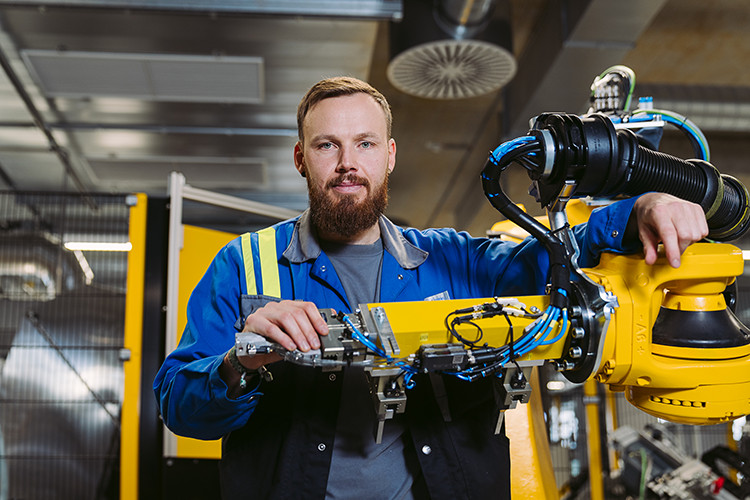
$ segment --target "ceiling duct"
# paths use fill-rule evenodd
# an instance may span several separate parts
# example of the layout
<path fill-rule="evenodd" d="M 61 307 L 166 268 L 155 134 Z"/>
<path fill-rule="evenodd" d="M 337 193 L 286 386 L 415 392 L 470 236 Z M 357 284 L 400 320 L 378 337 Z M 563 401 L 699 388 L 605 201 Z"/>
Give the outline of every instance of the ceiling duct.
<path fill-rule="evenodd" d="M 514 77 L 516 70 L 516 62 L 512 52 L 509 5 L 506 1 L 488 0 L 406 0 L 404 4 L 403 21 L 390 24 L 391 61 L 387 69 L 388 80 L 400 91 L 414 96 L 436 99 L 458 99 L 479 96 L 498 90 Z"/>

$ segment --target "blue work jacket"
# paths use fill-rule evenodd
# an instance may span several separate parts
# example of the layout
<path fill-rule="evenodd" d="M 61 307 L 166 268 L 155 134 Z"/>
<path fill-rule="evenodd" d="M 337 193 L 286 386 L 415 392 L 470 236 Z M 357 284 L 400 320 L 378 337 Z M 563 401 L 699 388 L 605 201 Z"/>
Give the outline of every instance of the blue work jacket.
<path fill-rule="evenodd" d="M 188 300 L 187 325 L 177 348 L 168 355 L 155 380 L 154 388 L 165 424 L 176 434 L 202 439 L 223 438 L 222 489 L 226 498 L 324 498 L 341 391 L 337 374 L 281 362 L 268 366 L 275 380 L 260 385 L 237 399 L 228 398 L 226 385 L 219 375 L 219 366 L 248 315 L 273 299 L 309 300 L 319 307 L 351 312 L 358 305 L 349 303 L 334 267 L 313 236 L 307 212 L 297 218 L 282 222 L 265 231 L 234 239 L 219 252 Z M 450 229 L 402 229 L 383 217 L 379 221 L 384 249 L 380 286 L 380 302 L 470 298 L 542 294 L 547 281 L 548 257 L 542 246 L 532 238 L 519 243 L 477 237 Z M 485 498 L 490 491 L 493 498 L 509 497 L 509 467 L 507 438 L 493 434 L 498 412 L 494 402 L 492 381 L 467 382 L 443 376 L 439 393 L 447 395 L 448 415 L 436 402 L 434 380 L 418 375 L 416 388 L 408 391 L 407 430 L 413 441 L 431 498 Z M 594 265 L 601 251 L 628 252 L 637 249 L 623 243 L 623 235 L 634 202 L 633 198 L 593 211 L 588 223 L 575 228 L 582 267 Z"/>

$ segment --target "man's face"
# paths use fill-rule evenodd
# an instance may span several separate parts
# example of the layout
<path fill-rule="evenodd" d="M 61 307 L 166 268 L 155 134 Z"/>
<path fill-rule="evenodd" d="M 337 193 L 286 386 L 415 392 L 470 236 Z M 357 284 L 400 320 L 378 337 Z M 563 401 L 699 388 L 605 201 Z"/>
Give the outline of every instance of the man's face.
<path fill-rule="evenodd" d="M 351 95 L 325 99 L 312 106 L 303 122 L 304 145 L 299 143 L 295 148 L 295 166 L 307 179 L 313 223 L 324 236 L 350 238 L 372 228 L 387 205 L 387 179 L 395 164 L 395 141 L 388 137 L 385 113 L 376 101 L 369 95 L 359 93 Z"/>

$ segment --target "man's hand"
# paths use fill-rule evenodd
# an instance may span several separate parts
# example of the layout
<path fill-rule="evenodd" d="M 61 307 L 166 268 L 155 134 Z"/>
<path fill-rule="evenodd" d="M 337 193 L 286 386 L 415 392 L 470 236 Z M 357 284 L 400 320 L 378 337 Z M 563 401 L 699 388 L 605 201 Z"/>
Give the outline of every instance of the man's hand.
<path fill-rule="evenodd" d="M 650 265 L 655 263 L 657 256 L 657 249 L 659 242 L 663 243 L 667 259 L 671 266 L 675 268 L 680 267 L 681 255 L 689 245 L 702 239 L 708 235 L 708 228 L 704 212 L 700 206 L 665 193 L 647 193 L 640 197 L 634 205 L 633 212 L 637 226 L 638 235 L 643 245 L 646 263 Z"/>
<path fill-rule="evenodd" d="M 284 300 L 280 302 L 270 302 L 247 317 L 243 330 L 259 334 L 289 350 L 297 349 L 304 351 L 320 348 L 319 335 L 328 335 L 328 329 L 327 324 L 320 314 L 316 305 L 310 302 Z M 240 382 L 240 374 L 232 367 L 227 354 L 219 368 L 220 375 L 228 387 L 228 395 L 233 398 L 240 397 L 247 389 L 242 389 Z M 237 359 L 250 373 L 265 365 L 281 360 L 279 355 L 272 353 Z"/>
<path fill-rule="evenodd" d="M 328 329 L 327 324 L 320 314 L 316 305 L 311 302 L 284 300 L 280 302 L 270 302 L 247 317 L 243 330 L 259 334 L 291 351 L 297 349 L 304 351 L 320 348 L 320 342 L 319 335 L 328 335 Z M 279 360 L 278 356 L 274 354 L 269 354 L 241 360 L 242 364 L 249 369 L 256 369 L 262 365 Z"/>

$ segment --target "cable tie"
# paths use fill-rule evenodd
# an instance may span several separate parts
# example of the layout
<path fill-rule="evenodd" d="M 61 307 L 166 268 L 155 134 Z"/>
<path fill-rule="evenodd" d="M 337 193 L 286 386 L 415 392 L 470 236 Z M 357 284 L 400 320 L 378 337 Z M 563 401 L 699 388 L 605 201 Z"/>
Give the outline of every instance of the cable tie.
<path fill-rule="evenodd" d="M 519 299 L 515 298 L 504 298 L 496 297 L 495 302 L 501 306 L 507 306 L 516 307 L 522 309 L 526 307 L 526 304 L 522 303 Z"/>
<path fill-rule="evenodd" d="M 521 317 L 526 316 L 526 312 L 520 309 L 519 309 L 512 307 L 504 307 L 503 310 L 508 314 L 512 316 Z"/>
<path fill-rule="evenodd" d="M 546 310 L 541 316 L 531 323 L 524 328 L 524 332 L 525 334 L 545 321 L 548 316 L 548 312 Z"/>

